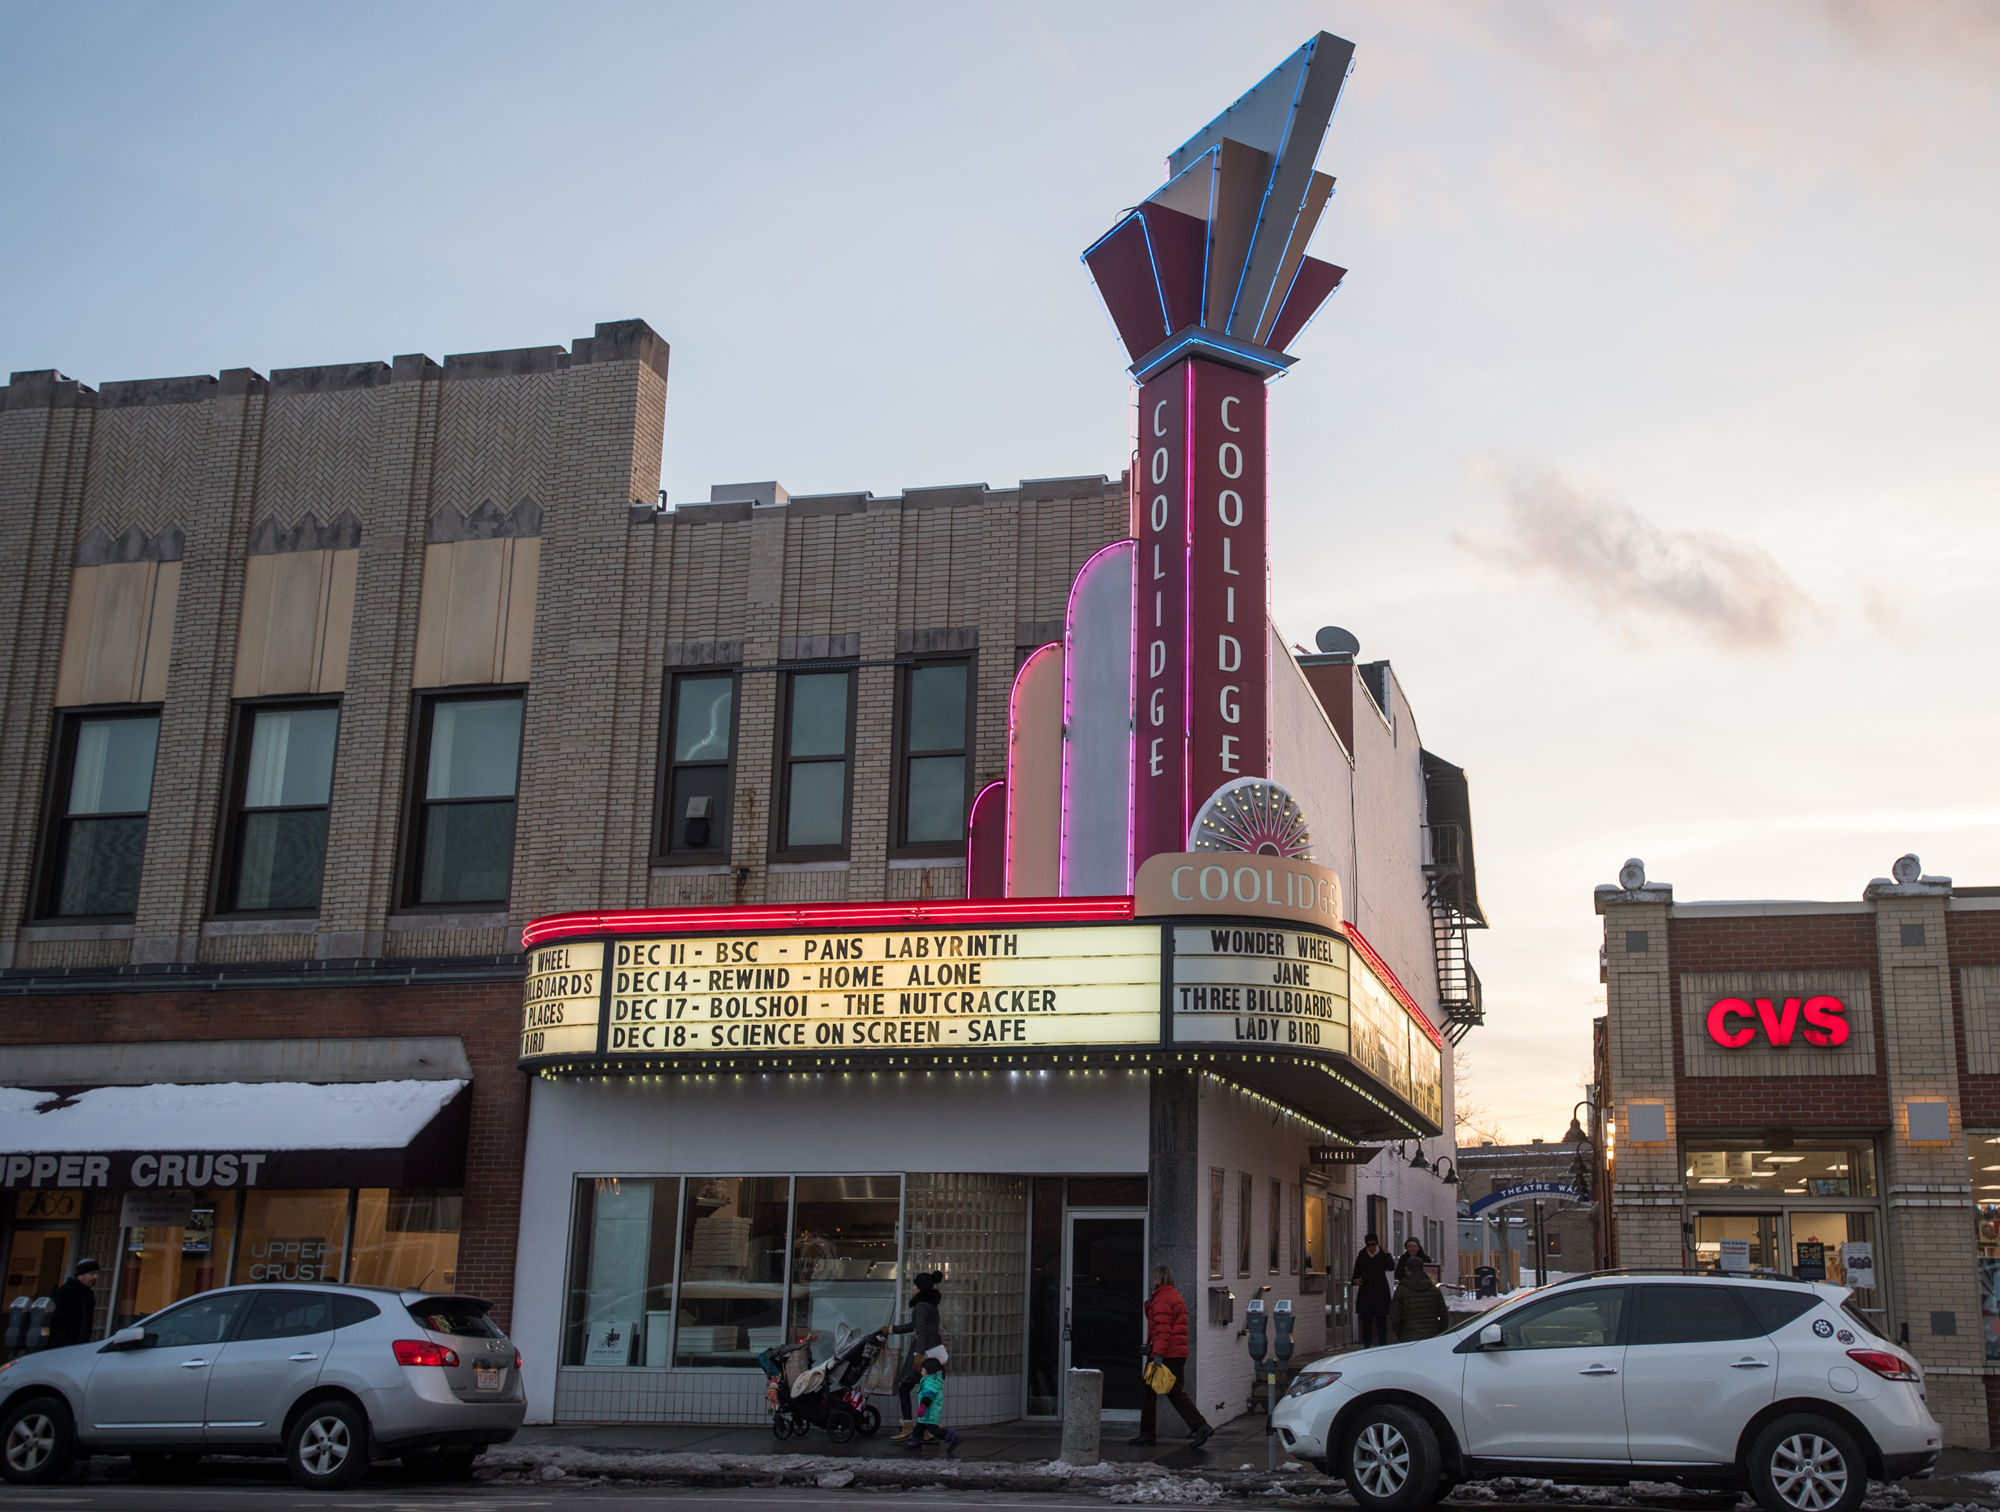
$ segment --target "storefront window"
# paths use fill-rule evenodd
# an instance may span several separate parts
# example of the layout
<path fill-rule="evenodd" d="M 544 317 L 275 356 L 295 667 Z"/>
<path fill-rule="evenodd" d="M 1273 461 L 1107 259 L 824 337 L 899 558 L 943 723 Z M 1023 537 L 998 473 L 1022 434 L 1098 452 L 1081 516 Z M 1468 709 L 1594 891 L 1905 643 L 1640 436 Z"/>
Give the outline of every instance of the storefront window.
<path fill-rule="evenodd" d="M 900 1212 L 900 1177 L 799 1177 L 796 1186 L 792 1250 L 790 1339 L 797 1340 L 816 1333 L 825 1341 L 814 1357 L 824 1359 L 842 1322 L 862 1333 L 894 1320 L 897 1297 L 897 1231 Z"/>
<path fill-rule="evenodd" d="M 754 1365 L 757 1353 L 783 1342 L 788 1183 L 785 1178 L 691 1178 L 687 1184 L 681 1243 L 681 1267 L 674 1363 L 683 1367 L 741 1367 Z"/>
<path fill-rule="evenodd" d="M 1710 1192 L 1753 1191 L 1811 1198 L 1875 1197 L 1874 1149 L 1870 1143 L 1801 1142 L 1786 1148 L 1759 1147 L 1747 1142 L 1689 1147 L 1685 1173 L 1691 1199 Z"/>
<path fill-rule="evenodd" d="M 176 1302 L 225 1284 L 238 1197 L 234 1190 L 199 1191 L 181 1199 L 189 1202 L 184 1226 L 129 1227 L 126 1231 L 113 1328 L 123 1327 Z"/>
<path fill-rule="evenodd" d="M 2000 1361 L 2000 1134 L 1967 1132 L 1970 1183 L 1976 1201 L 1975 1242 L 1979 1279 L 1985 1358 Z"/>
<path fill-rule="evenodd" d="M 1323 1274 L 1331 1269 L 1326 1229 L 1326 1197 L 1324 1191 L 1308 1186 L 1304 1200 L 1303 1228 L 1304 1268 L 1307 1274 Z"/>
<path fill-rule="evenodd" d="M 671 1333 L 675 1219 L 680 1180 L 607 1177 L 580 1181 L 572 1251 L 571 1295 L 564 1359 L 570 1366 L 666 1366 Z"/>
<path fill-rule="evenodd" d="M 339 1281 L 347 1231 L 349 1190 L 257 1190 L 245 1194 L 245 1209 L 234 1274 L 235 1283 Z"/>
<path fill-rule="evenodd" d="M 350 1284 L 419 1289 L 436 1293 L 455 1290 L 462 1201 L 460 1192 L 434 1189 L 362 1189 L 357 1193 L 354 1239 L 348 1277 Z"/>

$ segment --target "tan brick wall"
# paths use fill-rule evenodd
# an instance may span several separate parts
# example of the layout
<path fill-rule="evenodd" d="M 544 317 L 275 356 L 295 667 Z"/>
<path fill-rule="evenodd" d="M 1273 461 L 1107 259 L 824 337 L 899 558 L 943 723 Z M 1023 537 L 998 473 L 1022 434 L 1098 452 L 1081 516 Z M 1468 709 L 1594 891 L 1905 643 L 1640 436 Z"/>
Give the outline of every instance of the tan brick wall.
<path fill-rule="evenodd" d="M 362 364 L 107 385 L 101 395 L 49 375 L 22 375 L 0 409 L 0 543 L 22 570 L 0 582 L 0 628 L 13 637 L 0 685 L 0 967 L 11 962 L 29 899 L 65 613 L 80 538 L 182 543 L 153 800 L 133 941 L 40 941 L 19 964 L 248 962 L 297 958 L 298 937 L 204 932 L 236 694 L 267 690 L 238 671 L 249 552 L 327 552 L 336 528 L 353 565 L 353 599 L 322 893 L 311 953 L 322 959 L 490 954 L 512 949 L 528 919 L 561 909 L 962 895 L 963 863 L 951 855 L 891 868 L 897 656 L 944 646 L 973 658 L 972 788 L 1003 775 L 1007 700 L 1019 643 L 1059 631 L 1070 584 L 1084 559 L 1128 529 L 1123 479 L 1055 479 L 995 491 L 979 485 L 652 513 L 666 405 L 665 344 L 637 322 L 605 327 L 574 345 Z M 460 540 L 475 510 L 505 516 L 527 500 L 539 514 L 536 554 L 532 640 L 518 656 L 511 624 L 473 685 L 518 677 L 526 688 L 512 888 L 500 933 L 399 913 L 413 700 L 419 633 L 428 543 Z M 663 679 L 688 645 L 741 664 L 734 824 L 727 875 L 654 874 L 652 845 Z M 833 647 L 856 662 L 849 857 L 840 871 L 770 870 L 779 663 Z M 285 653 L 259 637 L 285 632 L 266 610 L 256 626 L 260 658 Z"/>

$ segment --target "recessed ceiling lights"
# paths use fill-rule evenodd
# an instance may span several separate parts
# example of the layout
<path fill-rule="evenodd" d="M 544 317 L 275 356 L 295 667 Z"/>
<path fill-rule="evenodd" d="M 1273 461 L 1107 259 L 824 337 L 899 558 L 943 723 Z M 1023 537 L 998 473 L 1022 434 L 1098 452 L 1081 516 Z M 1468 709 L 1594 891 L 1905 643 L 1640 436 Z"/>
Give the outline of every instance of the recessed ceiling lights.
<path fill-rule="evenodd" d="M 1773 1154 L 1766 1157 L 1765 1163 L 1773 1165 L 1782 1164 L 1793 1164 L 1803 1162 L 1808 1157 L 1797 1155 L 1779 1155 Z"/>
<path fill-rule="evenodd" d="M 1729 1184 L 1732 1179 L 1728 1177 L 1711 1177 L 1707 1178 L 1699 1178 L 1699 1184 Z"/>

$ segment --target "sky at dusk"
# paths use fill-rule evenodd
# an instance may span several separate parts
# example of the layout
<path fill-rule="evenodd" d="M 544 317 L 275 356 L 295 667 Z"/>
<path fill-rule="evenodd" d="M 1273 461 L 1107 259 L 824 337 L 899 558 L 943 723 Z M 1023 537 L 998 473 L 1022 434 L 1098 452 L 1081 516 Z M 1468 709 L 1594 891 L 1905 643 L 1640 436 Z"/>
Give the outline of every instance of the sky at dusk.
<path fill-rule="evenodd" d="M 775 477 L 799 493 L 1119 472 L 1127 450 L 1129 382 L 1078 253 L 1161 181 L 1163 157 L 1319 28 L 1354 40 L 1357 61 L 1319 163 L 1340 181 L 1312 251 L 1352 270 L 1272 392 L 1273 615 L 1291 641 L 1338 623 L 1396 666 L 1427 747 L 1469 770 L 1486 932 L 1473 938 L 1489 1023 L 1470 1038 L 1470 1091 L 1511 1138 L 1558 1137 L 1589 1073 L 1589 1020 L 1603 1010 L 1590 891 L 1633 855 L 1681 898 L 1855 898 L 1905 850 L 1962 884 L 2000 884 L 2000 776 L 1993 594 L 2000 536 L 2000 10 L 1984 0 L 1730 4 L 1095 4 L 1088 5 L 16 6 L 0 10 L 0 92 L 10 103 L 0 174 L 0 369 L 57 368 L 86 382 L 571 342 L 599 321 L 642 316 L 673 345 L 663 483 L 676 501 L 705 499 L 711 483 Z"/>

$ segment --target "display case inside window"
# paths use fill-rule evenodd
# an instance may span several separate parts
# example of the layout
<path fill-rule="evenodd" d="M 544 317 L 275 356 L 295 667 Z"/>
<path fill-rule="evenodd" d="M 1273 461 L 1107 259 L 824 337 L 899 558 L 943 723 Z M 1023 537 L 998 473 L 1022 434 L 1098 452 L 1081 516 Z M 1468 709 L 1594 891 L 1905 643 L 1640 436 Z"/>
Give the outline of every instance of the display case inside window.
<path fill-rule="evenodd" d="M 757 1354 L 784 1341 L 789 1181 L 784 1178 L 692 1178 L 687 1181 L 681 1236 L 681 1263 L 673 1362 L 682 1367 L 754 1367 Z"/>
<path fill-rule="evenodd" d="M 895 1320 L 899 1274 L 897 1238 L 901 1203 L 901 1180 L 898 1176 L 798 1177 L 792 1226 L 790 1341 L 818 1336 L 824 1343 L 813 1355 L 822 1360 L 831 1349 L 841 1323 L 863 1333 Z"/>
<path fill-rule="evenodd" d="M 1688 1147 L 1685 1174 L 1691 1201 L 1705 1195 L 1741 1191 L 1760 1192 L 1812 1199 L 1839 1198 L 1871 1198 L 1877 1195 L 1873 1144 L 1865 1141 L 1800 1141 L 1784 1149 L 1730 1141 Z"/>
<path fill-rule="evenodd" d="M 112 1328 L 123 1327 L 174 1303 L 225 1284 L 235 1221 L 237 1194 L 234 1190 L 209 1190 L 183 1194 L 185 1222 L 177 1226 L 157 1225 L 126 1228 Z"/>
<path fill-rule="evenodd" d="M 570 1295 L 562 1360 L 568 1365 L 600 1367 L 666 1366 L 671 1339 L 675 1224 L 681 1184 L 678 1178 L 598 1177 L 579 1180 L 571 1253 Z"/>
<path fill-rule="evenodd" d="M 455 1290 L 462 1198 L 457 1190 L 421 1189 L 360 1189 L 356 1198 L 355 1229 L 348 1277 L 349 1283 L 444 1292 Z"/>
<path fill-rule="evenodd" d="M 1969 1177 L 1976 1204 L 1975 1237 L 1985 1358 L 2000 1361 L 2000 1133 L 1967 1131 Z"/>

